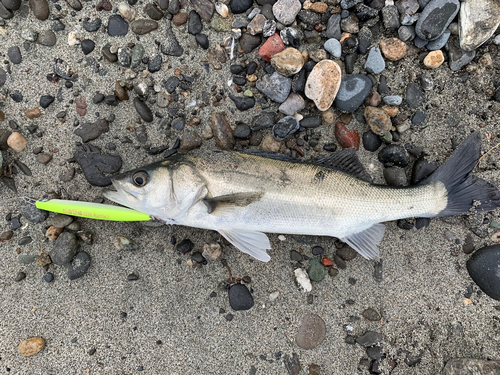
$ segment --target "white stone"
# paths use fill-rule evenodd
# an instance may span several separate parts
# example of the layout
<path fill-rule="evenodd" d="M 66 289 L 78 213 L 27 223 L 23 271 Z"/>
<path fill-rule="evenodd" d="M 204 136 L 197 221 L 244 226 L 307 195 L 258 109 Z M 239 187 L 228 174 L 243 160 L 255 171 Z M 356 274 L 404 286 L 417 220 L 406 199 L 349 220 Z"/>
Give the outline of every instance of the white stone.
<path fill-rule="evenodd" d="M 296 280 L 296 281 L 301 288 L 302 288 L 304 292 L 308 292 L 312 291 L 312 285 L 309 277 L 307 273 L 304 269 L 300 268 L 297 268 L 294 272 Z"/>
<path fill-rule="evenodd" d="M 269 295 L 269 300 L 271 301 L 275 301 L 278 297 L 280 293 L 277 291 L 274 292 Z"/>
<path fill-rule="evenodd" d="M 129 21 L 133 21 L 134 20 L 136 15 L 136 11 L 126 3 L 120 3 L 118 6 L 118 10 L 123 17 Z"/>
<path fill-rule="evenodd" d="M 479 47 L 491 37 L 500 24 L 500 1 L 496 0 L 466 0 L 461 3 L 459 22 L 459 28 L 460 46 L 463 51 L 472 51 Z"/>
<path fill-rule="evenodd" d="M 69 46 L 73 46 L 78 44 L 80 43 L 78 38 L 77 36 L 77 32 L 73 30 L 68 35 L 68 42 Z"/>

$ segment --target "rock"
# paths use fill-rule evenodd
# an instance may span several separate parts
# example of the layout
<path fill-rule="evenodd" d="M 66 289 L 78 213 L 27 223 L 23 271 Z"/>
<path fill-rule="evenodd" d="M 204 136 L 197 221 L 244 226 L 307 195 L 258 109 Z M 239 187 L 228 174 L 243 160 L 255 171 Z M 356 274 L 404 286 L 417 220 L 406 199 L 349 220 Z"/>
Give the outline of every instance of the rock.
<path fill-rule="evenodd" d="M 412 108 L 416 108 L 420 107 L 423 103 L 425 98 L 425 94 L 424 93 L 416 83 L 411 82 L 407 85 L 406 92 L 406 101 L 409 107 Z"/>
<path fill-rule="evenodd" d="M 500 372 L 500 361 L 496 360 L 473 359 L 469 358 L 456 358 L 448 361 L 445 366 L 441 375 L 496 375 Z"/>
<path fill-rule="evenodd" d="M 445 31 L 441 36 L 434 40 L 427 43 L 425 46 L 429 51 L 439 50 L 445 46 L 451 34 L 450 30 L 445 30 Z"/>
<path fill-rule="evenodd" d="M 4 85 L 7 79 L 7 76 L 5 70 L 4 71 L 1 67 L 0 69 L 0 88 Z"/>
<path fill-rule="evenodd" d="M 159 71 L 161 68 L 163 60 L 162 59 L 161 55 L 156 55 L 155 57 L 151 59 L 148 63 L 148 70 L 150 73 L 154 73 Z"/>
<path fill-rule="evenodd" d="M 442 65 L 444 61 L 444 56 L 441 50 L 434 50 L 436 51 L 431 51 L 425 58 L 423 62 L 426 67 L 431 69 L 435 69 Z"/>
<path fill-rule="evenodd" d="M 280 120 L 274 125 L 273 130 L 273 135 L 276 140 L 281 141 L 285 140 L 285 139 L 299 130 L 300 126 L 298 120 L 292 116 L 286 116 Z"/>
<path fill-rule="evenodd" d="M 267 135 L 262 142 L 261 146 L 261 150 L 266 151 L 274 152 L 278 152 L 280 150 L 282 143 L 281 141 L 277 141 L 274 137 L 273 135 Z"/>
<path fill-rule="evenodd" d="M 383 109 L 378 108 L 369 106 L 365 107 L 364 115 L 365 119 L 369 126 L 372 132 L 380 136 L 383 136 L 392 129 L 392 123 L 390 118 Z"/>
<path fill-rule="evenodd" d="M 310 266 L 308 270 L 308 274 L 311 281 L 313 281 L 318 282 L 323 280 L 325 275 L 325 266 L 321 263 L 321 258 L 317 257 L 310 259 L 309 264 Z"/>
<path fill-rule="evenodd" d="M 7 51 L 7 54 L 11 62 L 16 65 L 21 63 L 22 61 L 22 57 L 20 49 L 18 46 L 12 46 L 14 47 L 9 47 Z"/>
<path fill-rule="evenodd" d="M 342 54 L 342 48 L 340 43 L 337 39 L 333 38 L 330 38 L 324 43 L 324 47 L 326 51 L 330 53 L 333 57 L 338 58 L 340 58 Z"/>
<path fill-rule="evenodd" d="M 62 265 L 67 264 L 72 261 L 76 254 L 77 249 L 77 245 L 76 234 L 68 232 L 64 232 L 60 234 L 55 242 L 53 249 L 52 249 L 49 254 L 53 264 Z"/>
<path fill-rule="evenodd" d="M 234 102 L 237 109 L 241 111 L 245 111 L 255 106 L 255 99 L 252 97 L 243 97 L 235 96 L 231 94 L 229 94 L 230 99 Z"/>
<path fill-rule="evenodd" d="M 156 20 L 157 21 L 163 18 L 163 13 L 158 7 L 155 3 L 148 3 L 144 8 L 144 13 L 146 13 L 152 20 Z"/>
<path fill-rule="evenodd" d="M 134 106 L 137 112 L 144 121 L 148 122 L 152 122 L 153 120 L 153 116 L 152 112 L 145 102 L 141 101 L 138 97 L 134 98 Z"/>
<path fill-rule="evenodd" d="M 89 145 L 77 146 L 74 156 L 75 159 L 80 166 L 83 172 L 85 177 L 89 183 L 95 186 L 107 186 L 111 184 L 111 179 L 109 175 L 111 175 L 119 171 L 123 162 L 120 157 L 101 153 L 100 147 Z"/>
<path fill-rule="evenodd" d="M 212 1 L 208 0 L 190 0 L 190 2 L 201 17 L 205 22 L 210 22 L 211 19 L 215 11 L 215 6 Z"/>
<path fill-rule="evenodd" d="M 404 42 L 412 41 L 415 37 L 416 35 L 414 26 L 413 25 L 411 26 L 402 26 L 398 29 L 398 33 L 399 39 L 403 41 Z"/>
<path fill-rule="evenodd" d="M 368 151 L 374 152 L 379 149 L 382 144 L 381 138 L 371 131 L 366 131 L 368 132 L 363 133 L 362 139 L 364 148 Z"/>
<path fill-rule="evenodd" d="M 297 73 L 301 70 L 304 63 L 302 54 L 295 48 L 289 47 L 282 51 L 273 55 L 271 59 L 271 64 L 279 73 L 288 77 L 293 75 Z"/>
<path fill-rule="evenodd" d="M 341 26 L 340 28 L 341 15 L 339 14 L 333 14 L 329 19 L 327 25 L 326 33 L 326 37 L 330 39 L 333 38 L 339 40 L 340 40 L 341 36 Z"/>
<path fill-rule="evenodd" d="M 21 356 L 26 357 L 32 356 L 36 354 L 42 350 L 45 346 L 45 341 L 42 337 L 38 336 L 39 337 L 32 337 L 22 341 L 18 346 L 18 352 Z M 31 5 L 31 0 L 30 3 Z"/>
<path fill-rule="evenodd" d="M 391 38 L 380 41 L 380 48 L 385 58 L 386 58 L 392 61 L 396 61 L 401 59 L 405 56 L 407 48 L 406 44 L 398 38 Z"/>
<path fill-rule="evenodd" d="M 242 139 L 248 139 L 251 133 L 251 130 L 249 126 L 245 124 L 240 124 L 242 123 L 238 124 L 234 130 L 234 134 L 235 138 Z"/>
<path fill-rule="evenodd" d="M 9 10 L 14 11 L 18 10 L 20 8 L 21 4 L 21 0 L 2 0 L 1 2 L 4 7 Z"/>
<path fill-rule="evenodd" d="M 371 331 L 368 331 L 360 337 L 356 339 L 356 342 L 362 346 L 366 348 L 369 347 L 382 343 L 383 339 L 383 335 L 380 333 L 375 332 Z"/>
<path fill-rule="evenodd" d="M 42 20 L 42 21 L 47 19 L 49 15 L 49 8 L 47 0 L 29 0 L 29 6 L 31 10 L 37 19 Z"/>
<path fill-rule="evenodd" d="M 264 60 L 269 62 L 275 54 L 279 53 L 285 49 L 284 43 L 278 34 L 274 34 L 266 40 L 266 41 L 260 48 L 258 52 L 259 56 Z"/>
<path fill-rule="evenodd" d="M 86 55 L 90 54 L 94 49 L 95 48 L 95 44 L 92 40 L 88 39 L 83 39 L 85 40 L 82 40 L 80 44 L 81 44 L 82 52 Z"/>
<path fill-rule="evenodd" d="M 356 151 L 359 149 L 360 139 L 358 132 L 355 130 L 348 130 L 343 123 L 339 121 L 335 125 L 335 131 L 334 129 L 335 136 L 338 142 L 343 148 L 347 148 L 354 147 Z"/>
<path fill-rule="evenodd" d="M 304 117 L 300 122 L 300 126 L 304 128 L 315 128 L 321 125 L 322 120 L 320 117 L 312 116 L 306 116 L 308 117 Z"/>
<path fill-rule="evenodd" d="M 454 37 L 450 37 L 446 46 L 448 53 L 449 62 L 449 66 L 452 71 L 457 71 L 461 69 L 468 64 L 474 59 L 475 55 L 475 51 L 463 51 L 460 47 L 459 43 L 458 38 Z"/>
<path fill-rule="evenodd" d="M 284 25 L 289 25 L 293 23 L 302 6 L 299 0 L 278 0 L 273 6 L 272 10 L 276 20 Z"/>
<path fill-rule="evenodd" d="M 379 313 L 375 310 L 372 308 L 366 308 L 362 313 L 363 317 L 368 320 L 373 321 L 380 321 L 381 318 Z"/>
<path fill-rule="evenodd" d="M 383 171 L 385 181 L 386 181 L 387 185 L 392 186 L 406 186 L 407 184 L 407 180 L 405 172 L 403 168 L 397 167 L 388 167 L 390 168 L 385 168 Z"/>
<path fill-rule="evenodd" d="M 26 138 L 21 134 L 18 132 L 12 132 L 8 138 L 7 139 L 7 144 L 14 152 L 18 153 L 22 151 L 23 151 L 26 146 L 27 142 Z"/>
<path fill-rule="evenodd" d="M 229 298 L 229 302 L 232 309 L 237 311 L 240 310 L 247 310 L 254 306 L 254 302 L 253 298 L 246 285 L 239 284 L 235 284 L 230 287 L 228 294 Z"/>
<path fill-rule="evenodd" d="M 261 37 L 256 35 L 255 36 L 248 33 L 243 33 L 240 39 L 239 40 L 240 47 L 244 52 L 245 53 L 249 53 L 261 44 Z M 260 48 L 259 50 L 259 56 L 260 54 Z M 270 56 L 269 58 L 268 62 L 269 60 L 270 62 Z"/>
<path fill-rule="evenodd" d="M 332 104 L 340 87 L 341 81 L 341 70 L 338 64 L 331 60 L 323 60 L 316 64 L 310 73 L 306 82 L 305 95 L 315 103 L 317 108 L 321 111 L 326 111 Z"/>
<path fill-rule="evenodd" d="M 291 116 L 305 108 L 305 102 L 301 95 L 295 93 L 291 93 L 288 97 L 279 107 L 279 111 L 284 114 L 290 116 Z"/>
<path fill-rule="evenodd" d="M 234 136 L 231 128 L 223 113 L 214 113 L 212 116 L 212 120 L 211 125 L 214 137 L 217 144 L 220 149 L 225 150 L 229 150 L 233 148 L 235 144 Z"/>
<path fill-rule="evenodd" d="M 309 314 L 304 317 L 301 323 L 299 330 L 296 336 L 296 342 L 299 347 L 307 350 L 314 349 L 322 343 L 326 337 L 326 325 L 323 319 L 319 316 L 315 314 Z"/>
<path fill-rule="evenodd" d="M 155 30 L 159 27 L 157 22 L 153 20 L 143 19 L 139 19 L 134 21 L 130 24 L 131 31 L 132 30 L 135 34 L 139 35 L 143 35 Z"/>
<path fill-rule="evenodd" d="M 389 144 L 379 152 L 378 156 L 378 160 L 383 163 L 385 167 L 390 167 L 394 166 L 405 167 L 409 164 L 409 156 L 404 148 L 396 144 Z"/>
<path fill-rule="evenodd" d="M 87 271 L 90 266 L 91 260 L 90 256 L 87 253 L 82 251 L 77 254 L 68 266 L 68 277 L 70 280 L 74 280 L 84 275 Z"/>
<path fill-rule="evenodd" d="M 388 5 L 384 7 L 383 6 L 382 12 L 383 26 L 389 31 L 393 31 L 397 30 L 400 26 L 399 17 L 399 13 L 397 7 L 393 5 Z"/>
<path fill-rule="evenodd" d="M 500 24 L 500 2 L 493 0 L 466 0 L 461 2 L 459 24 L 460 48 L 464 51 L 473 51 L 489 39 L 494 33 Z"/>
<path fill-rule="evenodd" d="M 304 269 L 300 268 L 296 268 L 294 272 L 296 283 L 301 287 L 304 292 L 309 292 L 312 290 L 312 286 L 311 282 L 307 273 Z"/>
<path fill-rule="evenodd" d="M 23 202 L 19 207 L 19 211 L 24 218 L 30 222 L 36 224 L 41 223 L 47 219 L 49 213 L 46 211 L 37 208 L 35 204 L 28 202 Z"/>
<path fill-rule="evenodd" d="M 351 74 L 353 75 L 348 75 L 343 78 L 334 102 L 336 108 L 343 112 L 354 112 L 365 100 L 371 91 L 372 85 L 372 81 L 367 76 L 360 74 Z"/>
<path fill-rule="evenodd" d="M 38 37 L 37 42 L 39 44 L 47 47 L 51 47 L 55 45 L 57 40 L 56 36 L 52 30 L 45 30 L 40 33 Z"/>
<path fill-rule="evenodd" d="M 364 67 L 365 70 L 370 73 L 377 74 L 381 73 L 385 68 L 385 61 L 382 56 L 380 49 L 378 47 L 374 47 L 370 49 L 370 50 L 366 61 Z"/>
<path fill-rule="evenodd" d="M 184 24 L 188 21 L 188 14 L 183 12 L 173 15 L 175 16 L 172 19 L 172 23 L 177 26 L 180 26 Z"/>
<path fill-rule="evenodd" d="M 424 40 L 433 40 L 441 36 L 455 17 L 460 8 L 460 2 L 457 0 L 431 0 L 424 8 L 416 24 L 415 30 L 417 35 Z"/>
<path fill-rule="evenodd" d="M 56 228 L 62 229 L 70 225 L 73 221 L 74 220 L 72 216 L 70 216 L 62 214 L 57 214 L 48 221 L 48 225 L 52 225 Z"/>
<path fill-rule="evenodd" d="M 171 28 L 172 27 L 167 27 L 166 30 L 166 39 L 165 37 L 164 42 L 161 46 L 161 52 L 166 55 L 174 56 L 178 57 L 182 55 L 184 51 L 182 47 L 180 45 L 176 37 Z"/>
<path fill-rule="evenodd" d="M 232 13 L 235 14 L 239 14 L 244 13 L 249 9 L 251 8 L 253 4 L 253 0 L 230 0 L 230 1 L 229 5 Z"/>
<path fill-rule="evenodd" d="M 255 116 L 252 120 L 252 125 L 251 127 L 252 131 L 256 132 L 259 130 L 267 128 L 273 126 L 276 121 L 275 113 L 274 112 L 266 111 L 262 111 L 259 115 Z"/>
<path fill-rule="evenodd" d="M 127 21 L 123 19 L 120 15 L 115 14 L 111 16 L 110 15 L 108 22 L 108 35 L 111 36 L 123 36 L 127 34 L 128 33 L 129 25 Z"/>
<path fill-rule="evenodd" d="M 259 91 L 260 91 L 272 100 L 281 103 L 285 101 L 289 94 L 291 89 L 291 79 L 285 77 L 277 72 L 275 72 L 271 75 L 267 74 L 257 81 L 256 86 Z"/>
<path fill-rule="evenodd" d="M 83 7 L 80 1 L 78 0 L 66 0 L 66 1 L 70 7 L 74 9 L 75 11 L 79 11 L 82 10 Z"/>
<path fill-rule="evenodd" d="M 194 10 L 193 10 L 189 13 L 188 22 L 188 31 L 191 35 L 195 35 L 201 33 L 203 29 L 203 26 L 200 15 Z"/>
<path fill-rule="evenodd" d="M 227 32 L 231 30 L 232 23 L 230 18 L 226 19 L 220 17 L 216 17 L 211 20 L 210 25 L 212 29 L 218 32 Z M 247 31 L 252 35 L 254 35 L 262 32 L 262 27 L 265 20 L 260 24 L 259 23 L 260 17 L 266 18 L 258 14 L 259 17 L 255 16 L 251 23 L 249 23 L 247 27 Z M 258 29 L 260 26 L 260 32 Z"/>
<path fill-rule="evenodd" d="M 82 24 L 84 29 L 89 32 L 95 32 L 99 30 L 101 28 L 102 22 L 100 18 L 96 18 L 90 21 L 84 20 Z"/>
<path fill-rule="evenodd" d="M 398 95 L 392 95 L 388 96 L 384 96 L 383 100 L 386 105 L 393 106 L 399 106 L 402 102 L 402 97 Z"/>
<path fill-rule="evenodd" d="M 498 271 L 500 268 L 500 245 L 493 245 L 491 246 L 484 247 L 476 251 L 467 262 L 467 269 L 470 276 L 483 292 L 495 300 L 500 300 L 500 274 Z"/>

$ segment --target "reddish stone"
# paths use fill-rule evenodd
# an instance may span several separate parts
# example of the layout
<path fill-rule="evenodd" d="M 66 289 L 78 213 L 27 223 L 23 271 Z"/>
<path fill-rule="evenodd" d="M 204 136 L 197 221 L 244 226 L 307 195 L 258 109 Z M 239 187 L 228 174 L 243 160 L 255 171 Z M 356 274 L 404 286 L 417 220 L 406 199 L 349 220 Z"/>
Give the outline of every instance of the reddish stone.
<path fill-rule="evenodd" d="M 81 97 L 79 97 L 75 99 L 76 111 L 82 117 L 86 115 L 87 111 L 87 105 L 84 98 L 80 96 Z"/>
<path fill-rule="evenodd" d="M 259 56 L 265 61 L 270 62 L 271 58 L 276 54 L 284 50 L 285 48 L 284 44 L 279 35 L 276 33 L 268 38 L 264 44 L 260 48 L 258 52 Z"/>
<path fill-rule="evenodd" d="M 322 260 L 322 262 L 323 266 L 328 267 L 332 267 L 334 264 L 334 262 L 330 259 L 326 257 L 325 256 Z"/>
<path fill-rule="evenodd" d="M 335 136 L 340 145 L 344 148 L 354 147 L 356 151 L 359 149 L 360 139 L 358 132 L 355 130 L 348 130 L 341 121 L 335 124 Z"/>
<path fill-rule="evenodd" d="M 97 3 L 96 8 L 96 10 L 99 11 L 105 10 L 106 11 L 111 11 L 112 9 L 112 5 L 110 1 L 108 0 L 101 0 Z"/>

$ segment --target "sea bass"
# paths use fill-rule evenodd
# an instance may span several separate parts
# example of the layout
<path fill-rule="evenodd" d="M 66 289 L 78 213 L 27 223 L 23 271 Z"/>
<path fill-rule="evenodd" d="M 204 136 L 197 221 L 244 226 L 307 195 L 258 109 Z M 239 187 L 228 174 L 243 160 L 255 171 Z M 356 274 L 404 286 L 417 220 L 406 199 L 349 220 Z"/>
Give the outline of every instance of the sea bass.
<path fill-rule="evenodd" d="M 312 162 L 302 162 L 279 154 L 220 151 L 214 152 L 208 157 L 199 157 L 187 154 L 177 154 L 165 160 L 116 176 L 112 181 L 116 191 L 105 191 L 105 197 L 117 203 L 145 213 L 168 224 L 175 224 L 217 231 L 238 249 L 262 261 L 271 260 L 266 250 L 271 249 L 269 238 L 262 232 L 273 233 L 329 236 L 339 238 L 369 260 L 378 256 L 378 246 L 386 229 L 382 222 L 412 217 L 439 217 L 495 210 L 500 204 L 500 193 L 496 187 L 471 174 L 481 154 L 480 133 L 474 133 L 465 140 L 442 166 L 417 186 L 398 188 L 371 184 L 369 176 L 357 158 L 354 149 L 346 149 Z"/>

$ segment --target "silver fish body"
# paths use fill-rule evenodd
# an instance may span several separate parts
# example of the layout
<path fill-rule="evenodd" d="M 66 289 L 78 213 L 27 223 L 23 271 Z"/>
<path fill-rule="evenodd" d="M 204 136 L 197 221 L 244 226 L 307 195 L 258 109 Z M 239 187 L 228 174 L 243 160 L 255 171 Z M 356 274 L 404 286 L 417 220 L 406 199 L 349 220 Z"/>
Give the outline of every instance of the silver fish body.
<path fill-rule="evenodd" d="M 105 192 L 106 197 L 116 202 L 148 214 L 169 224 L 176 224 L 218 231 L 239 249 L 261 260 L 270 260 L 265 250 L 271 247 L 268 238 L 262 232 L 274 233 L 333 236 L 342 239 L 367 258 L 375 258 L 378 254 L 377 246 L 383 236 L 384 228 L 381 222 L 411 217 L 432 217 L 456 213 L 446 211 L 450 204 L 450 193 L 447 180 L 431 179 L 422 184 L 407 188 L 394 188 L 371 184 L 344 172 L 354 165 L 354 174 L 361 176 L 365 173 L 352 150 L 344 150 L 322 164 L 302 163 L 237 152 L 214 152 L 208 159 L 189 155 L 177 155 L 162 162 L 156 163 L 121 175 L 112 180 L 117 192 Z M 488 184 L 489 204 L 484 203 L 481 210 L 492 209 L 498 207 L 498 190 Z M 473 203 L 471 198 L 465 208 L 460 206 L 460 211 L 467 211 Z"/>

